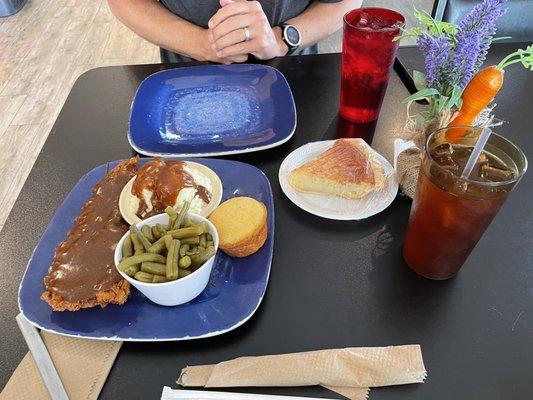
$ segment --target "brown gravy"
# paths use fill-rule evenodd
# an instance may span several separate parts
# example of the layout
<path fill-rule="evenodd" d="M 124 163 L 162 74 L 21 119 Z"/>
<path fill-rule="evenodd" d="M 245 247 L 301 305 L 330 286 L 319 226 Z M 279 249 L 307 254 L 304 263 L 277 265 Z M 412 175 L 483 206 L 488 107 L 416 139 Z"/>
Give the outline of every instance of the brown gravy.
<path fill-rule="evenodd" d="M 161 158 L 156 158 L 147 162 L 138 170 L 137 175 L 132 188 L 132 194 L 140 199 L 140 205 L 137 213 L 139 217 L 144 218 L 164 212 L 164 209 L 168 206 L 174 206 L 180 191 L 184 188 L 195 188 L 199 197 L 206 203 L 210 203 L 211 195 L 205 187 L 197 184 L 191 175 L 184 170 L 185 161 L 171 160 L 166 161 Z M 144 200 L 143 193 L 144 189 L 152 191 L 153 194 L 151 200 L 153 208 L 149 213 L 147 210 L 147 206 Z"/>
<path fill-rule="evenodd" d="M 94 299 L 98 292 L 110 290 L 122 278 L 114 266 L 114 251 L 118 242 L 130 226 L 123 220 L 118 207 L 118 200 L 121 192 L 126 183 L 134 176 L 137 158 L 133 158 L 119 164 L 107 174 L 99 183 L 94 186 L 91 197 L 84 206 L 81 212 L 77 217 L 74 225 L 67 235 L 66 239 L 57 247 L 53 263 L 44 281 L 46 290 L 54 294 L 60 295 L 66 300 L 73 303 Z"/>

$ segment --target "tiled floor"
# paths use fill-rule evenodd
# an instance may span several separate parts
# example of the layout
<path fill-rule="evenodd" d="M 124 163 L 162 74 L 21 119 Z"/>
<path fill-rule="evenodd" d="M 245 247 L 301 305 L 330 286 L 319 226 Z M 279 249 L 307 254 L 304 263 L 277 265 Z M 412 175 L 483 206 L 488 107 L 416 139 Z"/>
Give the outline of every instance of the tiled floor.
<path fill-rule="evenodd" d="M 0 225 L 1 229 L 44 142 L 75 80 L 85 71 L 100 66 L 159 62 L 158 49 L 134 34 L 117 21 L 109 11 L 105 0 L 29 0 L 24 9 L 14 16 L 0 19 Z M 410 14 L 413 2 L 418 8 L 428 9 L 431 0 L 370 0 L 364 4 L 398 9 L 404 15 Z M 340 51 L 340 34 L 335 34 L 319 45 L 322 53 Z"/>

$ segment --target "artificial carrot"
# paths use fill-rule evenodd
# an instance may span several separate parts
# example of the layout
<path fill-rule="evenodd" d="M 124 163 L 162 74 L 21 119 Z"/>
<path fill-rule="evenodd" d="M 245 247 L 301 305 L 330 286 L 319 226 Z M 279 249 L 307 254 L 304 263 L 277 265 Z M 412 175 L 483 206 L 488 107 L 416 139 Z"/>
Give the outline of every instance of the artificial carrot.
<path fill-rule="evenodd" d="M 465 88 L 462 94 L 462 105 L 457 115 L 448 125 L 448 127 L 471 126 L 476 118 L 489 104 L 495 97 L 503 85 L 504 77 L 504 69 L 509 65 L 520 62 L 527 68 L 533 69 L 533 46 L 528 46 L 527 50 L 520 50 L 505 57 L 497 66 L 493 65 L 485 68 L 477 72 Z M 466 130 L 460 129 L 449 130 L 446 138 L 453 142 L 458 142 Z"/>
<path fill-rule="evenodd" d="M 462 95 L 462 105 L 457 115 L 450 123 L 447 127 L 467 126 L 471 126 L 481 111 L 485 109 L 494 98 L 502 86 L 504 77 L 504 70 L 493 65 L 485 68 L 476 73 L 472 79 L 465 88 Z M 459 139 L 465 131 L 457 129 L 449 131 L 450 135 L 447 139 Z"/>

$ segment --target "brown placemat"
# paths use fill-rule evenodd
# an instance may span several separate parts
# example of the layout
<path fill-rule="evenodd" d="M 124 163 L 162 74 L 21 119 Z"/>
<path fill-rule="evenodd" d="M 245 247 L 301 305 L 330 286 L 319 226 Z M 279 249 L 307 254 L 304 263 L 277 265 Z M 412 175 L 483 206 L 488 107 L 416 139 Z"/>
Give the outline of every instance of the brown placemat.
<path fill-rule="evenodd" d="M 69 337 L 41 331 L 41 335 L 65 389 L 70 399 L 97 399 L 111 369 L 122 344 L 120 341 L 106 341 Z M 0 394 L 0 400 L 51 399 L 32 356 L 29 351 L 18 366 Z"/>

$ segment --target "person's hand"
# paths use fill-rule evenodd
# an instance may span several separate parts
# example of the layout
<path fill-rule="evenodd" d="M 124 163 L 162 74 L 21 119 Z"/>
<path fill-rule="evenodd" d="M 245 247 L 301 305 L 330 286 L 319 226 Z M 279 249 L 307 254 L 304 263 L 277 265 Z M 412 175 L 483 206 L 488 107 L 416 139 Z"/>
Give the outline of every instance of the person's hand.
<path fill-rule="evenodd" d="M 220 0 L 221 7 L 208 22 L 210 33 L 209 39 L 213 50 L 218 57 L 223 58 L 233 57 L 246 54 L 253 54 L 256 58 L 265 60 L 284 55 L 288 52 L 288 48 L 281 39 L 281 27 L 271 27 L 259 1 L 244 1 Z M 249 38 L 245 37 L 248 30 Z"/>
<path fill-rule="evenodd" d="M 198 61 L 207 61 L 224 64 L 241 63 L 247 61 L 248 57 L 247 53 L 243 54 L 239 54 L 223 57 L 217 56 L 216 51 L 212 47 L 212 45 L 209 39 L 210 33 L 208 29 L 203 30 L 201 37 L 203 45 L 199 47 L 203 49 L 200 57 L 197 57 Z"/>

